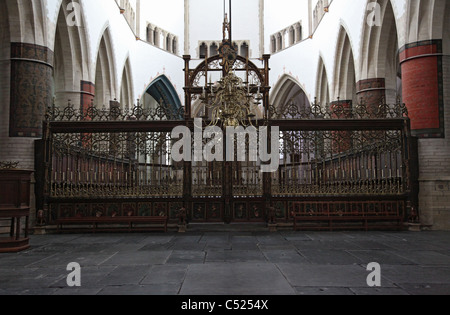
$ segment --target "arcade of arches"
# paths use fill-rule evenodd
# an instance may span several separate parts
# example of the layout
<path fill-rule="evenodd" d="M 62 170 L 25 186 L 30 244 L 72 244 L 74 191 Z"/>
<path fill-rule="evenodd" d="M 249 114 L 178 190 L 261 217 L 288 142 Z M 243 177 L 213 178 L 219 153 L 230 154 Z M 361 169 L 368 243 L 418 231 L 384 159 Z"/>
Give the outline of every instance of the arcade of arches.
<path fill-rule="evenodd" d="M 37 224 L 36 214 L 43 209 L 45 224 L 52 227 L 59 218 L 101 216 L 166 216 L 176 226 L 179 209 L 185 208 L 192 222 L 276 222 L 292 226 L 297 215 L 346 217 L 365 211 L 372 216 L 386 216 L 427 229 L 450 229 L 450 5 L 446 0 L 414 0 L 405 2 L 405 13 L 398 9 L 400 1 L 378 0 L 377 26 L 340 22 L 331 30 L 332 40 L 320 41 L 321 34 L 347 1 L 323 1 L 310 12 L 311 21 L 298 22 L 300 17 L 284 26 L 285 34 L 276 33 L 283 27 L 268 24 L 263 34 L 240 34 L 234 38 L 250 38 L 239 42 L 234 56 L 236 71 L 255 99 L 250 115 L 258 127 L 280 125 L 280 168 L 273 174 L 260 173 L 261 161 L 228 163 L 208 162 L 175 163 L 171 159 L 171 131 L 177 124 L 193 128 L 193 118 L 211 119 L 213 114 L 203 105 L 205 96 L 217 87 L 222 69 L 216 55 L 223 54 L 222 38 L 203 39 L 202 35 L 189 34 L 190 42 L 179 33 L 182 28 L 163 25 L 171 34 L 161 46 L 152 20 L 146 21 L 135 0 L 125 2 L 133 11 L 128 15 L 116 0 L 103 25 L 97 25 L 87 10 L 87 1 L 77 1 L 76 28 L 66 22 L 72 18 L 71 0 L 58 1 L 58 8 L 49 8 L 51 0 L 30 1 L 8 0 L 0 3 L 0 162 L 18 161 L 21 168 L 35 170 L 31 193 L 32 225 Z M 119 32 L 125 32 L 135 45 L 121 45 Z M 314 56 L 307 64 L 298 58 L 305 51 Z M 258 45 L 271 55 L 256 55 Z M 189 56 L 189 45 L 194 46 L 198 55 Z M 367 20 L 371 11 L 361 11 L 361 19 Z M 46 15 L 57 12 L 54 22 Z M 218 21 L 217 30 L 222 31 L 222 21 Z M 374 227 L 384 229 L 383 222 Z M 184 42 L 185 55 L 180 57 Z M 301 73 L 302 66 L 311 70 Z"/>

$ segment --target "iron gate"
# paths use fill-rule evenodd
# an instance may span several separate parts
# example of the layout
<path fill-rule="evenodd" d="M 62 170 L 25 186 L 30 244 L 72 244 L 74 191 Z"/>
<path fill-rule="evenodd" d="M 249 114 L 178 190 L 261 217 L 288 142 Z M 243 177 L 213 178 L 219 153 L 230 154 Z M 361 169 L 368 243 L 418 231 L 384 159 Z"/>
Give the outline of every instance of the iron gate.
<path fill-rule="evenodd" d="M 407 220 L 415 201 L 413 160 L 409 123 L 405 106 L 400 103 L 391 106 L 382 103 L 378 108 L 369 110 L 362 104 L 352 109 L 340 105 L 325 108 L 316 104 L 302 111 L 294 103 L 278 109 L 270 108 L 269 118 L 258 123 L 280 128 L 280 166 L 276 172 L 262 174 L 259 162 L 174 162 L 171 158 L 171 131 L 176 127 L 182 125 L 192 128 L 192 120 L 183 119 L 184 109 L 171 109 L 165 105 L 147 109 L 139 106 L 127 111 L 116 109 L 74 109 L 73 104 L 62 110 L 49 108 L 45 125 L 45 136 L 38 151 L 43 168 L 38 171 L 38 206 L 46 211 L 49 224 L 59 218 L 95 216 L 98 212 L 105 216 L 119 215 L 150 216 L 167 215 L 175 223 L 179 208 L 186 207 L 192 222 L 262 222 L 268 219 L 268 209 L 274 209 L 278 222 L 292 222 L 294 215 L 312 216 L 325 215 L 344 216 L 367 212 L 381 217 L 397 215 Z"/>

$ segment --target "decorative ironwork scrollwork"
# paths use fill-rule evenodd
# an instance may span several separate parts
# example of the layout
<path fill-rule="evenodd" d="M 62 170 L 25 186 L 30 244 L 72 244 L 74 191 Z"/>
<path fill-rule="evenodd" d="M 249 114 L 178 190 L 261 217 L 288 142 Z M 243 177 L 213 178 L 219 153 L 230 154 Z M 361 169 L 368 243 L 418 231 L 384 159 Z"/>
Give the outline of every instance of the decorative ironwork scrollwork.
<path fill-rule="evenodd" d="M 384 99 L 381 100 L 378 106 L 368 107 L 362 98 L 356 105 L 352 106 L 339 100 L 328 105 L 318 104 L 316 98 L 311 106 L 301 107 L 292 100 L 282 106 L 276 107 L 272 105 L 269 108 L 269 118 L 274 119 L 376 119 L 403 118 L 408 117 L 408 111 L 406 105 L 399 100 L 398 98 L 396 103 L 392 105 L 387 104 Z"/>
<path fill-rule="evenodd" d="M 4 170 L 17 169 L 20 163 L 16 161 L 0 161 L 0 170 Z"/>
<path fill-rule="evenodd" d="M 133 107 L 124 109 L 117 107 L 106 108 L 106 107 L 99 109 L 92 104 L 86 108 L 79 107 L 76 109 L 74 105 L 69 101 L 68 106 L 61 108 L 54 106 L 48 108 L 45 116 L 48 121 L 67 121 L 71 122 L 78 121 L 127 121 L 136 120 L 141 121 L 182 120 L 184 116 L 184 107 L 176 108 L 162 100 L 161 99 L 157 106 L 153 108 L 147 108 L 140 104 Z"/>

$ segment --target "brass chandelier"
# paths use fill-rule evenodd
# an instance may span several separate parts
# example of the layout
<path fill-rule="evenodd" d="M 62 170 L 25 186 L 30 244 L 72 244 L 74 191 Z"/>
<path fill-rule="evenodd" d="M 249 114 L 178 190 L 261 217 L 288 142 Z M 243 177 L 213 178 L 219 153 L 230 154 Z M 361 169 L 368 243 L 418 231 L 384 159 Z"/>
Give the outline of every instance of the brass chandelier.
<path fill-rule="evenodd" d="M 256 89 L 256 85 L 244 81 L 236 75 L 236 71 L 229 71 L 224 77 L 214 84 L 210 81 L 207 87 L 203 87 L 203 93 L 200 99 L 210 114 L 211 121 L 210 126 L 220 126 L 224 128 L 230 127 L 247 126 L 253 126 L 256 115 L 253 110 L 260 105 L 263 97 L 259 87 L 257 94 L 251 93 Z"/>
<path fill-rule="evenodd" d="M 222 69 L 218 69 L 221 73 L 221 79 L 213 84 L 211 75 L 208 82 L 208 56 L 205 57 L 205 69 L 204 73 L 205 81 L 205 85 L 200 99 L 205 109 L 205 118 L 210 120 L 210 126 L 219 126 L 223 128 L 243 126 L 253 126 L 256 115 L 255 110 L 261 103 L 263 96 L 261 93 L 261 86 L 251 83 L 249 73 L 249 58 L 248 53 L 246 59 L 245 69 L 241 68 L 237 65 L 237 51 L 232 43 L 231 8 L 231 0 L 230 3 L 230 20 L 228 20 L 228 15 L 224 12 L 223 35 L 223 41 L 219 48 L 220 65 Z M 245 76 L 245 82 L 240 76 L 236 75 L 237 70 Z"/>

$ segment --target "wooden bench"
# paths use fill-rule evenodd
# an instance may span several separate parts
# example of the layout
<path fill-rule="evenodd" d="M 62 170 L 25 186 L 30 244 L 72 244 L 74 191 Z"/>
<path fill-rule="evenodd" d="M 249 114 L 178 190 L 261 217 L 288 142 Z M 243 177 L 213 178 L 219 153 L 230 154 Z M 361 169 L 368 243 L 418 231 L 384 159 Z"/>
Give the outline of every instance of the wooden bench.
<path fill-rule="evenodd" d="M 367 231 L 371 229 L 397 229 L 399 230 L 403 228 L 403 219 L 401 216 L 389 215 L 363 215 L 341 216 L 332 216 L 324 215 L 320 216 L 300 215 L 296 215 L 294 218 L 294 229 L 295 231 L 311 229 L 314 230 L 327 230 L 331 231 L 339 229 L 363 229 Z M 383 222 L 388 223 L 396 223 L 391 225 L 383 224 L 375 224 Z M 322 223 L 322 225 L 318 224 L 314 225 L 310 223 Z M 329 223 L 327 225 L 323 225 L 323 223 Z M 359 225 L 354 223 L 361 223 Z"/>
<path fill-rule="evenodd" d="M 126 231 L 130 232 L 135 231 L 140 231 L 144 232 L 149 231 L 160 231 L 167 232 L 168 217 L 137 217 L 132 216 L 128 217 L 93 217 L 71 218 L 57 219 L 56 221 L 58 234 L 62 232 L 65 225 L 74 225 L 79 226 L 86 225 L 90 225 L 93 233 L 100 231 L 108 231 L 115 232 Z M 99 225 L 107 225 L 107 227 L 99 228 Z M 113 225 L 125 225 L 125 227 L 119 227 Z M 141 226 L 136 226 L 137 223 Z"/>

